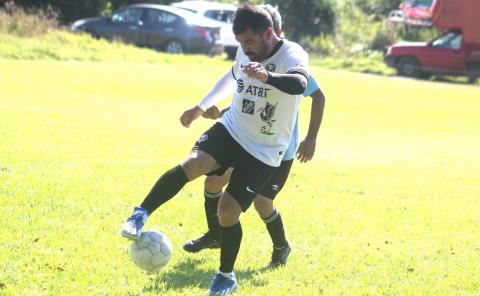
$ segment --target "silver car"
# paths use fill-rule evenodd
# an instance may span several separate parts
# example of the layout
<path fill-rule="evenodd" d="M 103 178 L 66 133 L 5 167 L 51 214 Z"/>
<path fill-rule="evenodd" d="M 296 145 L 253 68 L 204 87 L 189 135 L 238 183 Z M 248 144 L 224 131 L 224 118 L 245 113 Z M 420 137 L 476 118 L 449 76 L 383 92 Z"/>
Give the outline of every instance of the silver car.
<path fill-rule="evenodd" d="M 220 40 L 220 29 L 218 25 L 212 21 L 206 18 L 198 16 L 185 10 L 169 6 L 153 4 L 137 4 L 123 7 L 113 12 L 110 17 L 104 17 L 90 18 L 79 20 L 73 23 L 71 27 L 71 31 L 83 31 L 89 33 L 95 37 L 101 38 L 105 38 L 110 40 L 116 38 L 128 43 L 143 47 L 147 47 L 165 51 L 171 53 L 203 53 L 212 55 L 223 52 L 223 46 Z"/>
<path fill-rule="evenodd" d="M 184 9 L 193 12 L 198 15 L 214 20 L 221 28 L 221 40 L 224 46 L 225 51 L 230 59 L 234 59 L 239 46 L 232 29 L 234 15 L 237 9 L 237 7 L 233 5 L 225 3 L 221 3 L 206 1 L 183 1 L 172 3 L 171 6 Z"/>

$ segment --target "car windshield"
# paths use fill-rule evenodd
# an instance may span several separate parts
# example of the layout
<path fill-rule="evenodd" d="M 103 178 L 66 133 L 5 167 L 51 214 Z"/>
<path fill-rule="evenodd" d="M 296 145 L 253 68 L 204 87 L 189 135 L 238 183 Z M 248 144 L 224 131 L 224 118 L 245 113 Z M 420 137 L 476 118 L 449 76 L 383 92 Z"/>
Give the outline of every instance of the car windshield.
<path fill-rule="evenodd" d="M 462 43 L 462 34 L 461 34 L 454 32 L 450 32 L 446 34 L 433 41 L 432 44 L 433 47 L 443 48 L 458 49 L 461 47 Z"/>
<path fill-rule="evenodd" d="M 207 10 L 204 15 L 209 18 L 214 20 L 226 23 L 232 23 L 233 21 L 234 12 L 225 10 Z"/>

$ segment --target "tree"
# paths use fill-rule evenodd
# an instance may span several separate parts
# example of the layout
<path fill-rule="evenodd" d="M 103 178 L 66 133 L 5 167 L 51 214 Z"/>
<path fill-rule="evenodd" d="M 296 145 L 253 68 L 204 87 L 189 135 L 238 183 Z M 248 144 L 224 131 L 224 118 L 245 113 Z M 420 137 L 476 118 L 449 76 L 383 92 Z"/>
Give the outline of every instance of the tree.
<path fill-rule="evenodd" d="M 355 0 L 354 5 L 358 7 L 367 15 L 372 15 L 378 20 L 386 17 L 390 11 L 398 9 L 400 4 L 403 0 Z"/>
<path fill-rule="evenodd" d="M 106 6 L 108 0 L 16 0 L 14 4 L 21 6 L 25 8 L 45 8 L 49 6 L 56 10 L 60 13 L 60 20 L 63 22 L 70 22 L 80 18 L 91 16 L 96 16 L 100 15 L 103 10 Z"/>
<path fill-rule="evenodd" d="M 330 0 L 267 0 L 266 2 L 275 6 L 277 6 L 283 18 L 283 28 L 287 37 L 290 39 L 297 41 L 307 36 L 312 36 L 325 35 L 333 33 L 335 24 L 335 13 L 334 2 Z"/>
<path fill-rule="evenodd" d="M 115 9 L 124 5 L 138 3 L 146 3 L 144 2 L 163 4 L 170 4 L 176 0 L 147 0 L 149 1 L 141 0 L 15 0 L 15 4 L 23 7 L 27 9 L 32 8 L 42 8 L 51 7 L 59 12 L 60 21 L 67 23 L 81 18 L 97 16 L 101 15 L 107 8 Z M 0 6 L 6 1 L 4 0 L 0 0 Z"/>
<path fill-rule="evenodd" d="M 297 41 L 306 36 L 315 36 L 329 34 L 334 31 L 335 15 L 334 0 L 267 0 L 266 2 L 278 7 L 283 17 L 284 30 L 288 38 Z M 67 23 L 81 18 L 97 16 L 112 9 L 116 9 L 124 5 L 136 3 L 146 2 L 162 4 L 169 4 L 177 0 L 72 0 L 16 0 L 15 3 L 25 8 L 43 8 L 50 6 L 60 12 L 60 22 Z M 262 0 L 249 0 L 248 2 L 255 4 L 260 4 Z M 240 3 L 244 3 L 248 0 L 239 0 Z M 359 1 L 375 1 L 373 0 L 356 0 Z M 231 2 L 233 1 L 223 0 L 223 2 Z M 4 0 L 0 0 L 0 5 Z M 387 0 L 377 0 L 380 1 L 389 1 Z"/>
<path fill-rule="evenodd" d="M 147 3 L 163 4 L 167 5 L 173 3 L 173 2 L 182 1 L 180 0 L 147 0 L 149 1 L 141 0 L 109 0 L 113 9 L 116 9 L 122 6 L 130 4 L 140 3 L 144 3 L 149 2 Z"/>

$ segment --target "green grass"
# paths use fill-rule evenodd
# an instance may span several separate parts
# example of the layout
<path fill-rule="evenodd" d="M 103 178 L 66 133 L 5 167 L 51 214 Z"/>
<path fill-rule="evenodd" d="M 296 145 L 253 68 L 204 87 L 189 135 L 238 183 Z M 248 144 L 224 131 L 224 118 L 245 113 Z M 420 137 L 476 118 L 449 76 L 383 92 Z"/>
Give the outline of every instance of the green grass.
<path fill-rule="evenodd" d="M 103 39 L 95 39 L 86 34 L 75 34 L 62 30 L 50 30 L 49 32 L 38 36 L 28 37 L 20 37 L 9 33 L 0 34 L 0 59 L 43 61 L 49 60 L 56 61 L 80 61 L 103 62 L 118 62 L 123 61 L 139 63 L 170 63 L 178 61 L 200 63 L 207 61 L 209 63 L 221 61 L 223 57 L 218 57 L 215 59 L 205 59 L 205 57 L 198 55 L 173 56 L 167 55 L 148 49 L 140 49 L 134 46 L 117 42 L 110 42 Z"/>
<path fill-rule="evenodd" d="M 311 59 L 311 63 L 316 66 L 328 69 L 339 69 L 347 71 L 363 73 L 375 74 L 379 75 L 390 76 L 395 74 L 395 70 L 387 66 L 383 60 L 383 54 L 376 52 L 369 56 L 363 56 L 360 54 L 351 57 L 341 56 L 335 56 L 317 57 L 313 56 Z"/>
<path fill-rule="evenodd" d="M 146 275 L 131 262 L 128 252 L 129 243 L 119 236 L 119 228 L 134 206 L 140 202 L 161 173 L 174 166 L 187 155 L 196 138 L 213 123 L 201 119 L 189 129 L 181 128 L 178 119 L 181 113 L 198 101 L 230 66 L 228 62 L 200 57 L 174 57 L 162 55 L 154 62 L 142 61 L 76 62 L 0 60 L 0 262 L 0 295 L 202 295 L 209 286 L 209 277 L 218 267 L 218 252 L 214 250 L 192 255 L 180 250 L 184 241 L 199 235 L 207 227 L 203 217 L 202 179 L 195 181 L 151 217 L 145 228 L 165 231 L 174 245 L 173 257 L 167 268 L 154 275 Z M 252 208 L 242 216 L 244 238 L 236 266 L 240 295 L 480 295 L 480 184 L 480 91 L 477 87 L 345 73 L 313 68 L 313 72 L 327 95 L 326 111 L 314 160 L 307 164 L 295 163 L 289 181 L 276 202 L 283 216 L 288 238 L 293 248 L 288 265 L 277 271 L 265 270 L 270 258 L 271 243 L 263 223 Z M 305 135 L 310 105 L 306 98 L 301 111 L 301 135 Z"/>

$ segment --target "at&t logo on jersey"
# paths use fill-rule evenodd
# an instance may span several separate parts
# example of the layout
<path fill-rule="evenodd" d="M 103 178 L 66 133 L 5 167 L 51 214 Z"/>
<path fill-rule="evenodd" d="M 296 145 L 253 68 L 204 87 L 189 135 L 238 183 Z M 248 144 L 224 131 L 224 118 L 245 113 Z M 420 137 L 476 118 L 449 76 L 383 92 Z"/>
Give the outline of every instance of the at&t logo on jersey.
<path fill-rule="evenodd" d="M 245 86 L 244 87 L 244 83 L 242 79 L 238 79 L 237 82 L 237 92 L 240 93 L 242 92 Z"/>
<path fill-rule="evenodd" d="M 268 97 L 268 93 L 271 89 L 270 88 L 266 88 L 253 85 L 249 85 L 246 89 L 245 93 L 250 95 L 253 96 L 261 98 L 266 98 Z M 238 93 L 242 93 L 245 89 L 246 85 L 242 79 L 238 79 L 237 82 L 237 91 Z"/>
<path fill-rule="evenodd" d="M 246 91 L 246 94 L 250 94 L 250 95 L 262 98 L 267 98 L 268 96 L 268 91 L 272 89 L 260 87 L 253 85 L 249 85 Z"/>

